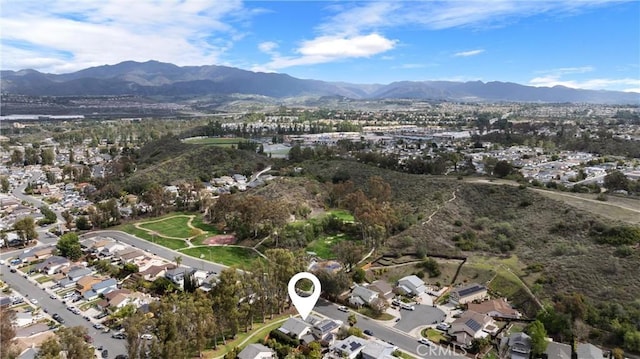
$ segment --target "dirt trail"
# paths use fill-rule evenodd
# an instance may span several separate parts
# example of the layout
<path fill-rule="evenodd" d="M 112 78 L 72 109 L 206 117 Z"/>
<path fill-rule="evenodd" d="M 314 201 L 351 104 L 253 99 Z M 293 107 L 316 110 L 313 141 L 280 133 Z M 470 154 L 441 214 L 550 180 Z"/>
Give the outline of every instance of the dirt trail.
<path fill-rule="evenodd" d="M 429 216 L 427 220 L 422 223 L 422 225 L 425 225 L 429 223 L 432 219 L 439 211 L 447 203 L 451 202 L 457 198 L 456 195 L 456 193 L 457 189 L 452 192 L 452 198 L 451 198 L 448 200 L 442 205 L 438 205 L 435 211 Z"/>

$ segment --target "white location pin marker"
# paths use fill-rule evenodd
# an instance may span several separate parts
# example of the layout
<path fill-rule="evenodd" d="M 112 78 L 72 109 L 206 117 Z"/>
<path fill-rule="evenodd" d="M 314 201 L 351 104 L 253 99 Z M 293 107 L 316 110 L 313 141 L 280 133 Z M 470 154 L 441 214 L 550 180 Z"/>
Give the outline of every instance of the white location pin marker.
<path fill-rule="evenodd" d="M 320 296 L 321 290 L 320 282 L 314 274 L 307 272 L 300 272 L 293 276 L 288 283 L 288 293 L 296 309 L 304 321 L 309 314 L 310 314 Z M 306 297 L 299 296 L 296 291 L 295 284 L 302 279 L 309 279 L 313 284 L 313 292 L 310 296 Z"/>

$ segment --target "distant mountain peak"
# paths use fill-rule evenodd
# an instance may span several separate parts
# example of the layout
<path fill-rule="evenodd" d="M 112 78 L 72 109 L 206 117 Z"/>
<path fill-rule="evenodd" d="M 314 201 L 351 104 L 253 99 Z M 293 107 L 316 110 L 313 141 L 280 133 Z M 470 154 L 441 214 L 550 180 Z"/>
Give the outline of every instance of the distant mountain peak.
<path fill-rule="evenodd" d="M 612 91 L 601 91 L 574 89 L 559 85 L 551 87 L 536 87 L 498 81 L 483 82 L 478 80 L 465 82 L 445 81 L 397 81 L 387 85 L 373 84 L 355 84 L 299 79 L 286 74 L 254 72 L 226 66 L 211 65 L 199 66 L 179 66 L 154 60 L 144 62 L 126 61 L 117 64 L 97 66 L 66 74 L 43 74 L 34 70 L 2 71 L 2 91 L 16 94 L 58 96 L 79 95 L 120 95 L 129 94 L 143 96 L 194 96 L 235 93 L 267 96 L 275 98 L 305 96 L 339 96 L 356 99 L 369 98 L 393 98 L 465 101 L 472 99 L 476 101 L 608 103 L 613 104 L 640 104 L 640 94 Z"/>

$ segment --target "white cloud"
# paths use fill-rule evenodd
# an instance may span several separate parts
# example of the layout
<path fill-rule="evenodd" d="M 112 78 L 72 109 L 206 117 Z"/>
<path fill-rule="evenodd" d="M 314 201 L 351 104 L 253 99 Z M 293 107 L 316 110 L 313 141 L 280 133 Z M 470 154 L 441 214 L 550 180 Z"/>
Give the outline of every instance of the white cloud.
<path fill-rule="evenodd" d="M 540 87 L 544 87 L 563 86 L 571 88 L 582 89 L 603 90 L 601 89 L 635 92 L 640 86 L 640 79 L 626 78 L 618 79 L 596 78 L 581 80 L 574 80 L 562 79 L 561 76 L 555 75 L 548 75 L 533 78 L 529 82 L 530 85 Z"/>
<path fill-rule="evenodd" d="M 214 3 L 196 0 L 169 0 L 159 3 L 148 1 L 106 0 L 101 1 L 62 1 L 49 1 L 45 7 L 40 1 L 17 1 L 3 7 L 1 18 L 2 22 L 3 55 L 2 69 L 16 69 L 34 67 L 46 72 L 65 72 L 98 65 L 115 63 L 126 60 L 145 61 L 151 59 L 185 65 L 213 64 L 219 62 L 220 58 L 242 34 L 233 24 L 244 21 L 248 15 L 244 12 L 242 3 L 238 0 L 227 0 Z"/>
<path fill-rule="evenodd" d="M 273 54 L 278 47 L 279 46 L 276 42 L 268 41 L 267 42 L 263 42 L 258 45 L 259 50 L 262 52 L 269 54 Z"/>
<path fill-rule="evenodd" d="M 570 74 L 580 74 L 585 73 L 592 72 L 596 69 L 592 66 L 584 66 L 580 67 L 569 67 L 559 68 L 547 70 L 538 71 L 538 73 L 545 74 L 552 74 L 556 76 L 560 76 Z"/>
<path fill-rule="evenodd" d="M 472 50 L 460 52 L 455 53 L 453 56 L 456 57 L 468 57 L 478 55 L 486 51 L 483 49 L 475 49 L 477 50 Z"/>
<path fill-rule="evenodd" d="M 284 56 L 274 55 L 269 63 L 261 65 L 254 65 L 253 71 L 271 71 L 294 66 L 318 64 L 351 58 L 366 58 L 392 49 L 396 44 L 398 40 L 391 40 L 375 33 L 367 35 L 362 35 L 346 37 L 336 36 L 319 36 L 312 40 L 304 41 L 296 51 L 299 56 Z"/>

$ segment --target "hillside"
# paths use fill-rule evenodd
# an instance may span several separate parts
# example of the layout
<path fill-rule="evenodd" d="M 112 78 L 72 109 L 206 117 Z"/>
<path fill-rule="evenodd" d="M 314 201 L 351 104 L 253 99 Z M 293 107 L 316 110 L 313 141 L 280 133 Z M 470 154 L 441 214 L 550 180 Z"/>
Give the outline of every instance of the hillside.
<path fill-rule="evenodd" d="M 146 183 L 153 182 L 168 184 L 178 180 L 192 180 L 197 179 L 208 181 L 217 176 L 239 174 L 250 175 L 259 169 L 267 166 L 270 160 L 266 157 L 249 151 L 244 151 L 208 145 L 185 144 L 175 137 L 167 137 L 151 142 L 140 149 L 139 156 L 136 161 L 137 169 L 134 175 L 128 179 L 129 183 Z"/>
<path fill-rule="evenodd" d="M 521 269 L 527 266 L 538 268 L 523 279 L 531 286 L 536 284 L 541 286 L 541 296 L 549 298 L 557 294 L 577 291 L 596 301 L 630 302 L 640 296 L 640 269 L 637 265 L 640 259 L 637 248 L 623 254 L 613 246 L 596 243 L 595 231 L 604 226 L 616 226 L 621 224 L 580 210 L 543 196 L 529 189 L 506 185 L 468 183 L 451 178 L 441 178 L 413 175 L 390 171 L 351 162 L 333 161 L 327 162 L 304 163 L 303 167 L 306 174 L 312 178 L 331 181 L 332 176 L 337 172 L 348 173 L 351 180 L 360 185 L 364 184 L 369 176 L 378 175 L 391 184 L 395 201 L 407 204 L 415 211 L 417 222 L 409 228 L 388 240 L 386 252 L 395 254 L 415 252 L 417 247 L 426 248 L 426 253 L 439 254 L 454 254 L 470 256 L 487 255 L 498 257 L 516 255 L 520 260 Z M 414 247 L 407 247 L 406 237 L 413 238 Z"/>

